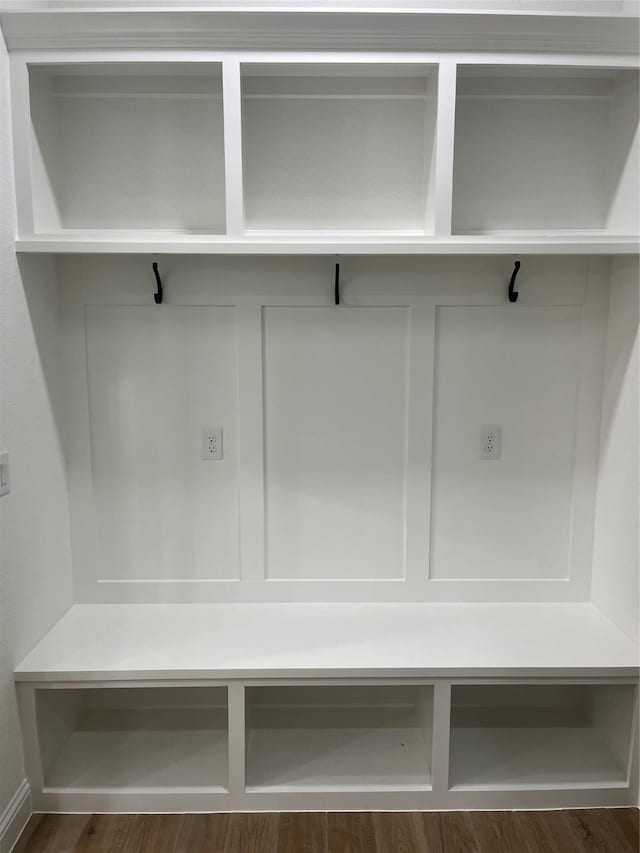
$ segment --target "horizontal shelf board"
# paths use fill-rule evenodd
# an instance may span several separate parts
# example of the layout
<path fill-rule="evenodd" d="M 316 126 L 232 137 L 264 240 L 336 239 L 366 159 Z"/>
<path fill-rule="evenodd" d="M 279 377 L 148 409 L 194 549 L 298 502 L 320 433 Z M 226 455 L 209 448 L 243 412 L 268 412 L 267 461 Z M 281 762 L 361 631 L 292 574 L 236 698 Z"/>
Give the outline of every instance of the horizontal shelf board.
<path fill-rule="evenodd" d="M 423 733 L 416 728 L 387 726 L 334 728 L 308 727 L 291 719 L 292 728 L 256 728 L 251 731 L 248 740 L 247 763 L 247 789 L 251 792 L 333 791 L 346 790 L 376 791 L 393 790 L 430 790 L 430 773 L 427 761 L 427 746 Z"/>
<path fill-rule="evenodd" d="M 298 255 L 345 254 L 364 255 L 405 254 L 445 255 L 450 254 L 580 254 L 584 255 L 613 254 L 636 254 L 640 252 L 640 242 L 637 236 L 617 236 L 594 232 L 557 233 L 521 232 L 496 235 L 475 235 L 438 238 L 415 235 L 364 234 L 316 235 L 311 232 L 301 233 L 264 232 L 260 235 L 237 239 L 219 235 L 210 235 L 144 232 L 96 233 L 66 234 L 21 238 L 16 241 L 16 251 L 20 253 L 79 254 L 208 254 L 257 255 L 285 254 Z"/>
<path fill-rule="evenodd" d="M 193 723 L 188 712 L 184 713 L 184 728 L 163 724 L 161 720 L 154 721 L 154 711 L 145 712 L 145 721 L 133 726 L 126 712 L 92 712 L 79 729 L 72 733 L 50 771 L 45 774 L 45 787 L 50 790 L 101 791 L 129 789 L 139 791 L 160 791 L 168 789 L 226 792 L 228 743 L 226 729 L 204 728 L 198 715 L 199 726 Z"/>
<path fill-rule="evenodd" d="M 565 726 L 536 728 L 528 727 L 475 727 L 453 728 L 451 734 L 451 754 L 450 771 L 451 791 L 562 789 L 627 787 L 626 774 L 618 765 L 606 746 L 598 740 L 597 733 L 590 728 Z"/>
<path fill-rule="evenodd" d="M 73 606 L 17 667 L 17 680 L 48 681 L 231 678 L 403 677 L 516 676 L 637 676 L 639 669 L 638 650 L 632 641 L 590 603 L 530 604 L 90 604 Z"/>

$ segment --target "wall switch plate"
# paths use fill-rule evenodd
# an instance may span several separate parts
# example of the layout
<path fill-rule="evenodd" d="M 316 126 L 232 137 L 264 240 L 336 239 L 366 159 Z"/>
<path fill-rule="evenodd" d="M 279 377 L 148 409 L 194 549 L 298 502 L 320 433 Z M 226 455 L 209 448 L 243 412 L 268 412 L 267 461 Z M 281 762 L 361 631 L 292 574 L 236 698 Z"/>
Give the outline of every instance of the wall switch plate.
<path fill-rule="evenodd" d="M 495 426 L 482 427 L 481 438 L 481 459 L 486 460 L 497 460 L 501 458 L 502 432 L 501 427 Z"/>
<path fill-rule="evenodd" d="M 10 489 L 9 468 L 9 456 L 8 452 L 2 452 L 0 455 L 0 496 L 3 496 L 9 493 Z"/>
<path fill-rule="evenodd" d="M 203 428 L 202 435 L 201 458 L 206 461 L 220 461 L 223 457 L 222 432 L 222 426 L 211 427 Z"/>

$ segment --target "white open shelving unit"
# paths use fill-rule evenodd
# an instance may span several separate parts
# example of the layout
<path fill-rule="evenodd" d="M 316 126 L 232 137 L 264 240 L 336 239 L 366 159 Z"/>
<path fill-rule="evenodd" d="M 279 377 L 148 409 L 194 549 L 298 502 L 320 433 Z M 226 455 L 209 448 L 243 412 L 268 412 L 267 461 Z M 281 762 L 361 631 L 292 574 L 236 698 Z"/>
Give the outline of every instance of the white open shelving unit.
<path fill-rule="evenodd" d="M 208 55 L 206 61 L 161 62 L 152 55 L 133 63 L 101 51 L 95 58 L 60 55 L 43 66 L 33 55 L 16 57 L 14 79 L 19 215 L 18 250 L 26 252 L 160 252 L 289 254 L 445 253 L 636 253 L 638 224 L 638 78 L 637 61 L 620 58 L 586 67 L 573 57 L 518 64 L 509 56 L 492 65 L 471 65 L 465 56 L 374 54 L 321 55 L 297 52 L 264 54 Z"/>
<path fill-rule="evenodd" d="M 618 22 L 599 35 L 597 16 L 545 18 L 534 33 L 535 16 L 490 15 L 485 27 L 467 15 L 419 14 L 414 7 L 402 13 L 255 13 L 232 10 L 143 12 L 130 33 L 126 12 L 5 12 L 0 17 L 10 49 L 18 250 L 25 279 L 47 277 L 59 287 L 61 379 L 53 392 L 66 451 L 74 604 L 15 668 L 27 769 L 36 811 L 174 811 L 543 808 L 638 804 L 638 646 L 633 634 L 630 522 L 619 522 L 617 484 L 637 432 L 628 368 L 637 334 L 633 279 L 640 234 L 639 64 L 634 39 Z M 505 465 L 489 479 L 475 422 L 504 425 Z M 224 429 L 222 463 L 201 462 L 202 431 Z M 161 254 L 167 304 L 154 305 L 150 262 Z M 506 287 L 515 259 L 524 262 L 520 305 L 507 302 Z M 46 269 L 30 254 L 58 255 Z M 340 260 L 344 290 L 329 277 Z"/>
<path fill-rule="evenodd" d="M 591 605 L 351 605 L 171 605 L 75 605 L 17 668 L 18 693 L 36 809 L 194 809 L 198 810 L 399 808 L 420 809 L 625 805 L 633 795 L 637 717 L 637 652 L 633 644 Z M 314 656 L 288 641 L 304 625 L 306 646 L 318 650 Z M 329 643 L 324 633 L 329 619 L 341 645 Z M 543 619 L 547 630 L 533 644 L 530 639 Z M 167 623 L 174 625 L 174 640 L 167 646 L 165 634 Z M 260 656 L 249 651 L 254 642 L 260 644 Z"/>

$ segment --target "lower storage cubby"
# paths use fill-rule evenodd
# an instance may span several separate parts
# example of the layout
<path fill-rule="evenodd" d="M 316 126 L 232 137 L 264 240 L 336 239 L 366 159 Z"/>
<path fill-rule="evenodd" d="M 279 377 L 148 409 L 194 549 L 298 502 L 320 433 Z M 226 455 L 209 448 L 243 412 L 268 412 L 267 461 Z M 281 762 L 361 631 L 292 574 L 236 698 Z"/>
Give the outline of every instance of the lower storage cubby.
<path fill-rule="evenodd" d="M 246 783 L 248 792 L 341 791 L 429 790 L 431 782 L 433 690 L 431 686 L 393 685 L 344 687 L 340 686 L 254 687 L 246 689 Z"/>
<path fill-rule="evenodd" d="M 228 782 L 228 710 L 226 687 L 132 688 L 108 688 L 41 689 L 36 692 L 37 719 L 45 790 L 102 791 L 126 790 L 147 791 L 181 790 L 226 791 Z"/>
<path fill-rule="evenodd" d="M 627 786 L 636 688 L 631 684 L 515 685 L 459 685 L 452 688 L 449 785 L 451 790 L 512 790 L 622 787 Z"/>

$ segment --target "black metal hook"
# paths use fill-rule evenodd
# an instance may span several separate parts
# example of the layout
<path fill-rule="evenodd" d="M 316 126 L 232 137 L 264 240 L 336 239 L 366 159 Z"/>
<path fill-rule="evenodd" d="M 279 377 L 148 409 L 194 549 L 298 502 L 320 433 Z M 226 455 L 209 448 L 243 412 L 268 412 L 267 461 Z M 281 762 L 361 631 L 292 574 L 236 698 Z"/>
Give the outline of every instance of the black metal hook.
<path fill-rule="evenodd" d="M 508 298 L 511 303 L 517 302 L 519 296 L 518 292 L 514 290 L 515 282 L 521 265 L 520 261 L 516 260 L 514 264 L 514 268 L 511 277 L 508 288 Z"/>
<path fill-rule="evenodd" d="M 337 262 L 335 265 L 334 294 L 334 303 L 337 307 L 340 303 L 340 266 Z"/>
<path fill-rule="evenodd" d="M 157 291 L 154 295 L 154 300 L 156 304 L 160 305 L 163 301 L 163 287 L 158 268 L 157 262 L 153 262 L 152 265 L 157 287 Z"/>

